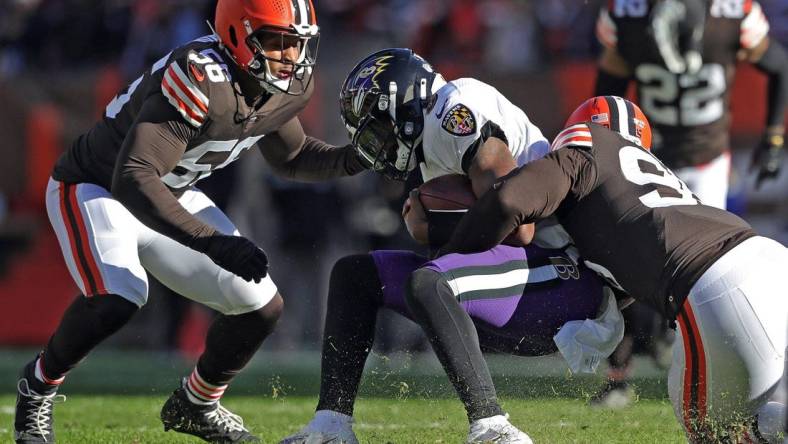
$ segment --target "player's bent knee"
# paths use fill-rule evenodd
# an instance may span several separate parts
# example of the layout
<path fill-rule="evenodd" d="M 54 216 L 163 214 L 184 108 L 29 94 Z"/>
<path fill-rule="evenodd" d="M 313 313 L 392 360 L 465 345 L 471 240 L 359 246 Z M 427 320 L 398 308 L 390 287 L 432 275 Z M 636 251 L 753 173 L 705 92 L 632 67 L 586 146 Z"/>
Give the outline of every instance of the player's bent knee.
<path fill-rule="evenodd" d="M 256 311 L 260 314 L 261 321 L 267 326 L 273 328 L 280 318 L 283 312 L 284 306 L 284 301 L 281 295 L 277 292 L 268 304 Z"/>
<path fill-rule="evenodd" d="M 431 302 L 440 297 L 440 294 L 434 290 L 446 280 L 439 272 L 426 268 L 422 268 L 411 273 L 406 286 L 405 293 L 405 300 L 407 305 L 412 311 L 421 308 L 429 306 Z"/>
<path fill-rule="evenodd" d="M 370 254 L 358 254 L 345 256 L 337 260 L 332 269 L 331 274 L 331 279 L 334 280 L 340 279 L 345 280 L 353 276 L 358 275 L 360 271 L 371 269 L 376 271 L 376 269 L 373 258 Z"/>
<path fill-rule="evenodd" d="M 227 316 L 234 316 L 253 312 L 265 307 L 272 303 L 278 294 L 277 288 L 270 275 L 265 277 L 260 283 L 250 282 L 230 273 L 223 273 L 222 277 L 218 282 L 216 289 L 223 297 L 217 299 L 212 292 L 203 290 L 199 298 L 195 299 Z"/>

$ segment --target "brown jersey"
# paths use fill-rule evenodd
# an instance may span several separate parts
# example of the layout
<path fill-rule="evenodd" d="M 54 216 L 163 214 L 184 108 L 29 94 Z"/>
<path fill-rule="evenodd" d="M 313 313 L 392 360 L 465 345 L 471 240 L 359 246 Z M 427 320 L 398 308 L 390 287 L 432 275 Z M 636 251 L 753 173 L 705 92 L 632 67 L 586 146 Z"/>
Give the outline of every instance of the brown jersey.
<path fill-rule="evenodd" d="M 300 112 L 307 104 L 311 91 L 301 96 L 273 95 L 259 110 L 247 103 L 234 76 L 233 65 L 213 36 L 205 36 L 176 49 L 158 61 L 146 72 L 112 100 L 106 108 L 104 118 L 89 131 L 77 139 L 69 151 L 60 158 L 54 169 L 54 178 L 65 182 L 92 182 L 110 190 L 118 154 L 144 105 L 148 103 L 162 108 L 161 113 L 166 116 L 175 113 L 181 116 L 179 128 L 187 142 L 185 151 L 175 168 L 162 177 L 162 181 L 176 193 L 232 162 L 244 151 L 255 145 L 264 135 L 276 131 Z"/>
<path fill-rule="evenodd" d="M 445 251 L 480 251 L 492 247 L 519 224 L 532 222 L 555 213 L 591 267 L 609 277 L 632 296 L 649 304 L 672 320 L 694 283 L 713 262 L 739 243 L 755 234 L 746 222 L 729 212 L 701 204 L 682 182 L 651 153 L 633 144 L 616 133 L 596 124 L 580 124 L 570 128 L 583 141 L 552 152 L 544 158 L 528 164 L 504 178 L 482 197 L 461 222 Z"/>
<path fill-rule="evenodd" d="M 175 49 L 161 59 L 110 102 L 102 120 L 77 140 L 55 165 L 53 179 L 70 183 L 90 182 L 104 187 L 146 225 L 188 246 L 195 238 L 211 235 L 216 231 L 191 215 L 177 202 L 176 197 L 199 180 L 232 162 L 252 146 L 257 146 L 276 171 L 290 178 L 316 180 L 353 174 L 363 169 L 351 146 L 334 147 L 305 135 L 297 117 L 309 99 L 312 89 L 299 96 L 285 95 L 245 94 L 243 88 L 249 89 L 249 77 L 244 78 L 213 36 L 206 36 Z"/>
<path fill-rule="evenodd" d="M 754 48 L 767 36 L 769 25 L 758 3 L 751 0 L 709 0 L 703 40 L 703 65 L 697 74 L 674 74 L 665 67 L 649 28 L 649 17 L 653 3 L 642 0 L 612 0 L 607 7 L 602 9 L 597 25 L 597 35 L 604 45 L 617 50 L 630 67 L 636 84 L 639 104 L 651 123 L 655 136 L 653 152 L 669 167 L 676 168 L 706 163 L 730 148 L 729 128 L 731 119 L 729 103 L 738 50 Z"/>

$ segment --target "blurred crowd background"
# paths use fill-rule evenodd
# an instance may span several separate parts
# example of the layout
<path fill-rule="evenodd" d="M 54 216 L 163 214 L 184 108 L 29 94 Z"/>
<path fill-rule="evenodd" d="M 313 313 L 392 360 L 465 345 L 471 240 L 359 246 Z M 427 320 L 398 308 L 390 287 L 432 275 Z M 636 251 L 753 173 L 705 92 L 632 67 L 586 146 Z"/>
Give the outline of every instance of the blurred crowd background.
<path fill-rule="evenodd" d="M 44 189 L 54 160 L 76 136 L 90 128 L 114 94 L 172 48 L 211 31 L 205 21 L 213 19 L 214 0 L 0 0 L 0 327 L 0 346 L 41 346 L 77 291 L 67 272 L 44 210 Z M 338 115 L 338 92 L 345 75 L 363 55 L 385 47 L 409 46 L 425 57 L 448 79 L 474 76 L 499 88 L 552 138 L 570 111 L 592 92 L 599 46 L 593 31 L 601 0 L 315 0 L 321 33 L 315 94 L 302 118 L 308 133 L 339 145 L 348 142 Z M 273 278 L 286 300 L 286 314 L 273 338 L 264 346 L 272 350 L 318 349 L 328 277 L 333 261 L 346 254 L 384 248 L 418 249 L 406 234 L 398 214 L 408 185 L 386 181 L 370 173 L 316 186 L 279 180 L 269 172 L 261 156 L 252 150 L 235 165 L 212 176 L 202 188 L 227 211 L 243 232 L 255 240 L 270 254 Z M 788 171 L 756 193 L 747 170 L 750 152 L 760 136 L 764 118 L 765 80 L 752 68 L 742 67 L 737 77 L 732 106 L 734 163 L 729 208 L 743 216 L 764 234 L 788 244 Z M 149 305 L 108 346 L 142 348 L 191 356 L 198 352 L 211 315 L 207 310 L 153 287 Z M 419 346 L 424 342 L 408 322 L 387 317 L 381 324 L 379 346 L 385 350 Z M 772 27 L 771 36 L 788 46 L 788 0 L 760 0 Z"/>

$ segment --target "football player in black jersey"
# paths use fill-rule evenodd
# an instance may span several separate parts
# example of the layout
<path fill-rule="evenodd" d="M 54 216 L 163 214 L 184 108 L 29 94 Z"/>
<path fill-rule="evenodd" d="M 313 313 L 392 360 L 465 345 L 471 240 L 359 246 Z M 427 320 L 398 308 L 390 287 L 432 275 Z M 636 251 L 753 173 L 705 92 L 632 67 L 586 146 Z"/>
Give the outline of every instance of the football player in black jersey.
<path fill-rule="evenodd" d="M 752 169 L 757 170 L 756 185 L 777 176 L 782 161 L 785 103 L 788 98 L 788 59 L 782 46 L 768 36 L 769 24 L 758 2 L 750 0 L 713 1 L 693 0 L 618 0 L 609 2 L 601 11 L 597 25 L 597 35 L 604 48 L 599 63 L 595 94 L 624 96 L 631 81 L 635 81 L 640 105 L 654 127 L 655 135 L 654 153 L 706 204 L 725 209 L 730 166 L 729 139 L 730 112 L 728 106 L 736 62 L 740 60 L 751 62 L 769 77 L 766 129 L 759 145 L 753 153 Z M 656 355 L 665 348 L 664 334 L 652 335 L 651 330 L 658 330 L 652 311 L 637 303 L 624 312 L 627 323 L 627 333 L 621 345 L 609 359 L 608 382 L 591 401 L 593 405 L 622 406 L 634 399 L 634 393 L 627 383 L 633 347 L 642 343 Z"/>
<path fill-rule="evenodd" d="M 165 404 L 160 414 L 165 427 L 213 442 L 260 442 L 244 426 L 242 420 L 218 403 L 230 381 L 247 363 L 276 324 L 284 303 L 268 273 L 268 259 L 262 249 L 240 234 L 232 222 L 193 184 L 238 158 L 244 152 L 256 145 L 275 170 L 288 178 L 315 180 L 351 175 L 364 169 L 351 146 L 335 147 L 305 135 L 297 117 L 312 93 L 318 29 L 311 0 L 218 0 L 213 33 L 171 50 L 110 102 L 102 120 L 76 141 L 55 165 L 46 195 L 48 213 L 70 272 L 82 293 L 69 307 L 44 350 L 24 368 L 18 383 L 18 397 L 14 427 L 17 444 L 54 442 L 52 404 L 63 397 L 55 393 L 68 372 L 98 344 L 124 325 L 148 299 L 147 272 L 181 295 L 219 311 L 208 331 L 205 349 L 193 371 Z"/>
<path fill-rule="evenodd" d="M 788 251 L 782 244 L 757 235 L 747 223 L 731 213 L 703 204 L 671 170 L 649 152 L 651 137 L 649 123 L 635 105 L 619 97 L 608 96 L 589 99 L 569 117 L 565 128 L 554 141 L 550 155 L 512 171 L 479 199 L 461 221 L 443 252 L 477 253 L 498 244 L 513 228 L 555 214 L 574 240 L 589 267 L 605 274 L 635 299 L 639 299 L 679 325 L 668 387 L 675 413 L 691 442 L 736 442 L 762 438 L 776 443 L 783 426 L 770 419 L 784 417 L 785 405 L 767 401 L 783 374 L 788 318 Z M 771 420 L 758 423 L 759 415 Z"/>
<path fill-rule="evenodd" d="M 767 109 L 764 136 L 753 156 L 757 187 L 765 180 L 776 177 L 781 164 L 784 132 L 785 106 L 788 99 L 788 57 L 782 45 L 769 37 L 769 23 L 759 3 L 753 0 L 612 0 L 601 10 L 597 25 L 597 35 L 604 48 L 600 58 L 595 95 L 625 95 L 630 81 L 635 82 L 639 104 L 654 127 L 654 154 L 678 175 L 705 204 L 724 208 L 728 186 L 727 182 L 730 165 L 730 95 L 737 62 L 746 61 L 768 76 Z"/>

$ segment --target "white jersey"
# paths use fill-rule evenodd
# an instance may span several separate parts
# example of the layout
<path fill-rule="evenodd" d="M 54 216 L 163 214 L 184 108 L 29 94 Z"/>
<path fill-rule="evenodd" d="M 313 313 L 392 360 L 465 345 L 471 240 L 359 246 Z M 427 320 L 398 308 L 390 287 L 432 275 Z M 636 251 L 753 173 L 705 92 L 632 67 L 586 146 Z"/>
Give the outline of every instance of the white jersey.
<path fill-rule="evenodd" d="M 436 92 L 437 99 L 433 107 L 425 117 L 423 135 L 423 148 L 424 162 L 419 163 L 424 182 L 440 176 L 450 174 L 466 174 L 474 155 L 488 135 L 493 132 L 493 126 L 497 126 L 504 133 L 507 144 L 517 165 L 520 166 L 541 158 L 549 152 L 550 145 L 537 126 L 533 124 L 522 110 L 513 104 L 494 87 L 472 78 L 462 78 L 447 83 Z M 545 248 L 562 248 L 571 242 L 571 238 L 553 217 L 539 222 L 534 242 Z"/>
<path fill-rule="evenodd" d="M 448 174 L 466 174 L 474 155 L 495 125 L 505 134 L 507 143 L 518 166 L 522 165 L 542 157 L 549 152 L 549 144 L 539 129 L 531 122 L 523 111 L 513 104 L 494 87 L 472 78 L 462 78 L 447 83 L 436 92 L 437 99 L 433 107 L 425 117 L 423 135 L 423 147 L 424 161 L 419 165 L 424 181 Z"/>

